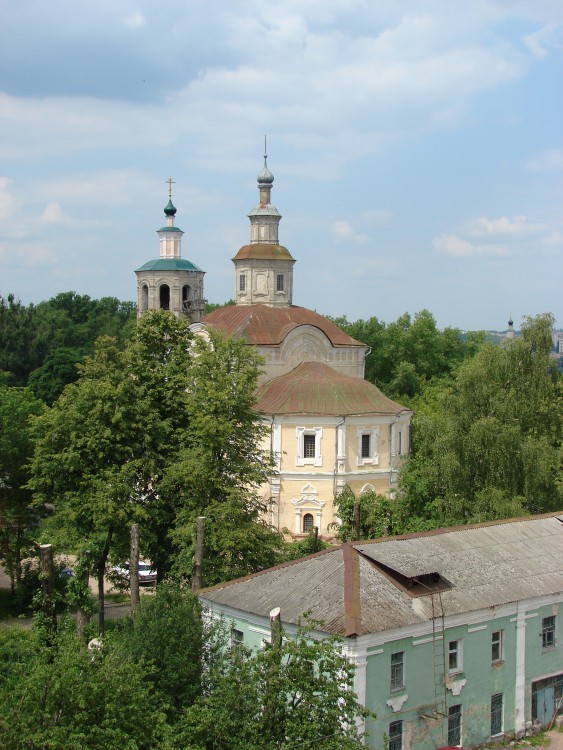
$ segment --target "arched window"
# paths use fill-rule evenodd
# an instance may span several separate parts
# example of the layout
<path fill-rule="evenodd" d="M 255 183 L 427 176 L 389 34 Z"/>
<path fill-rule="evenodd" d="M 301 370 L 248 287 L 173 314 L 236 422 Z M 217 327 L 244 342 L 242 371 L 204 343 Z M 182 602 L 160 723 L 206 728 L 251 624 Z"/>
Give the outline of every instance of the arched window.
<path fill-rule="evenodd" d="M 162 284 L 159 289 L 160 303 L 160 309 L 166 310 L 170 310 L 170 287 L 166 284 Z"/>
<path fill-rule="evenodd" d="M 182 289 L 182 308 L 184 312 L 188 312 L 191 305 L 190 292 L 190 285 L 184 285 Z"/>
<path fill-rule="evenodd" d="M 314 519 L 312 514 L 310 513 L 306 513 L 303 517 L 303 533 L 307 533 L 313 528 L 314 524 Z"/>
<path fill-rule="evenodd" d="M 148 287 L 147 285 L 143 285 L 141 291 L 141 311 L 146 311 L 148 308 Z"/>

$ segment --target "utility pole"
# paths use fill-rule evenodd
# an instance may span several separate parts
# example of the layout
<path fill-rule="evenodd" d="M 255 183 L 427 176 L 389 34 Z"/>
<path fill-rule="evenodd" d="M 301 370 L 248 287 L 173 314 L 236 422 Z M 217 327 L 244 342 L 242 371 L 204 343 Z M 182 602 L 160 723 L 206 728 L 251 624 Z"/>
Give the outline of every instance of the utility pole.
<path fill-rule="evenodd" d="M 194 559 L 194 567 L 192 577 L 192 590 L 195 591 L 201 589 L 202 575 L 204 540 L 205 524 L 206 518 L 199 516 L 197 522 L 196 543 Z"/>
<path fill-rule="evenodd" d="M 131 611 L 133 615 L 140 601 L 139 582 L 139 547 L 140 537 L 139 524 L 133 523 L 130 530 L 130 548 L 129 571 L 130 581 Z"/>

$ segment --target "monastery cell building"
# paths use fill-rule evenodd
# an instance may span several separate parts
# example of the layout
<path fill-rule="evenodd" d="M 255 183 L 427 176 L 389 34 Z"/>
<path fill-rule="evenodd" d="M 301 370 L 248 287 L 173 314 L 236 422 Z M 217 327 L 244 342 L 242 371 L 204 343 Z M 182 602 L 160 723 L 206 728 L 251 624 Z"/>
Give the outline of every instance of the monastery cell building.
<path fill-rule="evenodd" d="M 271 426 L 269 447 L 276 459 L 276 473 L 263 495 L 272 498 L 271 524 L 298 537 L 316 526 L 323 537 L 334 536 L 335 511 L 333 498 L 348 485 L 356 495 L 369 491 L 390 495 L 396 487 L 401 460 L 409 449 L 409 432 L 412 412 L 384 396 L 378 388 L 363 379 L 367 347 L 317 313 L 293 304 L 293 270 L 295 261 L 288 249 L 279 244 L 278 232 L 281 215 L 271 203 L 271 192 L 274 179 L 264 156 L 264 167 L 258 175 L 259 204 L 250 211 L 250 243 L 241 247 L 234 257 L 236 304 L 220 308 L 203 317 L 203 271 L 180 257 L 181 231 L 172 225 L 176 210 L 170 201 L 165 210 L 168 226 L 158 231 L 161 238 L 161 259 L 147 263 L 137 271 L 139 310 L 164 308 L 190 320 L 193 330 L 202 334 L 212 328 L 245 341 L 256 348 L 266 362 L 258 382 L 257 408 Z"/>

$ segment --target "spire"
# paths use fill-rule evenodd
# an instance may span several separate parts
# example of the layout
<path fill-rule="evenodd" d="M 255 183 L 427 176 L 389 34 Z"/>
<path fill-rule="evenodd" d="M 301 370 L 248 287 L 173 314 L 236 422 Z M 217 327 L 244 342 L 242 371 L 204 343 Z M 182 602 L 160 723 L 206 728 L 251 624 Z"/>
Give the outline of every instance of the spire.
<path fill-rule="evenodd" d="M 171 177 L 165 181 L 168 186 L 168 196 L 169 200 L 164 209 L 164 213 L 166 218 L 166 225 L 157 231 L 160 239 L 160 258 L 181 258 L 181 238 L 184 232 L 174 225 L 174 220 L 177 210 L 172 201 L 172 185 L 175 184 Z"/>
<path fill-rule="evenodd" d="M 513 339 L 515 334 L 514 333 L 512 316 L 510 314 L 509 316 L 507 333 L 506 335 L 507 339 Z"/>
<path fill-rule="evenodd" d="M 267 143 L 265 135 L 264 146 L 264 166 L 257 176 L 258 187 L 259 191 L 259 205 L 253 208 L 248 215 L 251 223 L 251 244 L 258 243 L 265 244 L 278 244 L 278 226 L 281 216 L 275 206 L 271 205 L 271 191 L 274 177 L 267 165 Z"/>

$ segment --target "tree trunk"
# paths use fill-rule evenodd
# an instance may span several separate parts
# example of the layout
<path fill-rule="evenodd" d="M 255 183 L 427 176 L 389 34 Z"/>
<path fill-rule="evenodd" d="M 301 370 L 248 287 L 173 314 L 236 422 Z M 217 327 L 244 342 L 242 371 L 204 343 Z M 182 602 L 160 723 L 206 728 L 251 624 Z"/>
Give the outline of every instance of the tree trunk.
<path fill-rule="evenodd" d="M 54 632 L 57 626 L 55 599 L 55 580 L 53 554 L 53 548 L 51 544 L 44 544 L 39 546 L 42 578 L 43 602 L 43 611 L 47 623 L 50 624 Z"/>
<path fill-rule="evenodd" d="M 359 497 L 354 499 L 353 514 L 353 535 L 354 541 L 359 541 L 361 536 L 360 511 L 360 501 Z"/>
<path fill-rule="evenodd" d="M 79 606 L 76 613 L 76 621 L 77 633 L 80 638 L 84 640 L 86 627 L 89 622 L 89 613 Z M 80 579 L 80 584 L 88 591 L 89 579 L 89 551 L 87 551 L 80 556 L 87 562 L 84 566 L 80 565 L 78 567 Z"/>
<path fill-rule="evenodd" d="M 99 607 L 98 629 L 101 636 L 104 632 L 105 628 L 105 601 L 104 578 L 105 570 L 111 542 L 114 530 L 110 529 L 107 534 L 103 549 L 98 560 L 97 573 Z"/>
<path fill-rule="evenodd" d="M 192 577 L 192 590 L 195 591 L 201 588 L 202 576 L 203 554 L 204 540 L 205 522 L 206 518 L 199 516 L 197 522 L 196 545 L 194 559 L 194 567 Z"/>
<path fill-rule="evenodd" d="M 135 523 L 131 525 L 130 534 L 130 552 L 129 567 L 130 583 L 131 605 L 131 611 L 133 615 L 140 601 L 139 582 L 139 545 L 140 537 L 139 524 Z"/>

